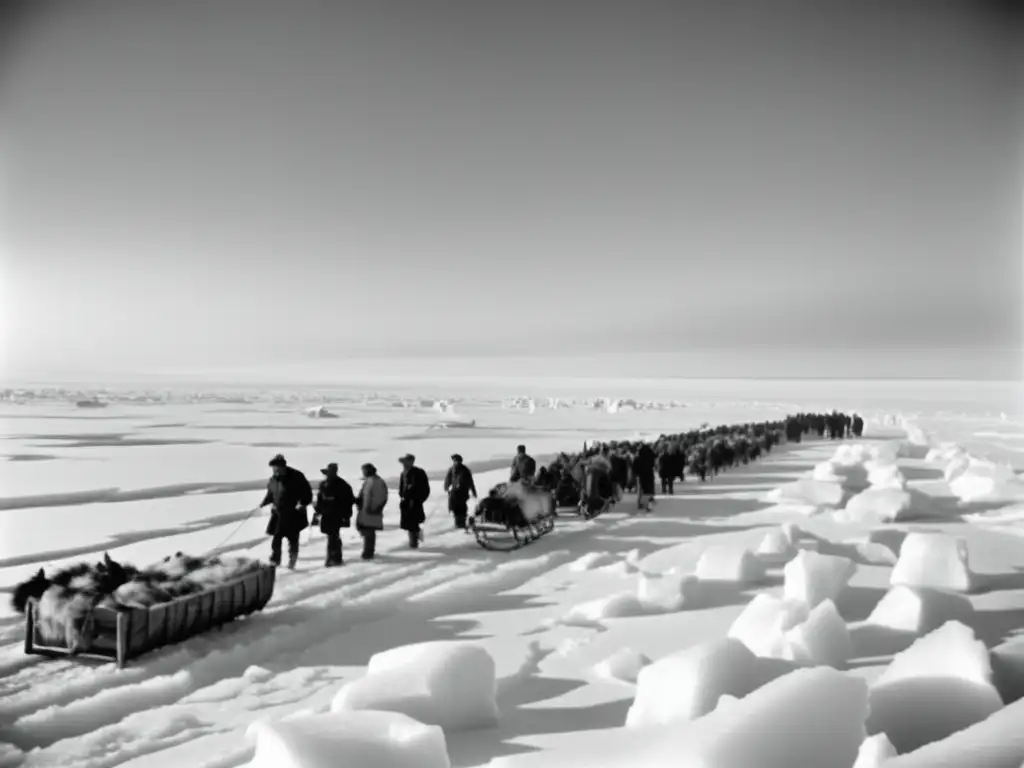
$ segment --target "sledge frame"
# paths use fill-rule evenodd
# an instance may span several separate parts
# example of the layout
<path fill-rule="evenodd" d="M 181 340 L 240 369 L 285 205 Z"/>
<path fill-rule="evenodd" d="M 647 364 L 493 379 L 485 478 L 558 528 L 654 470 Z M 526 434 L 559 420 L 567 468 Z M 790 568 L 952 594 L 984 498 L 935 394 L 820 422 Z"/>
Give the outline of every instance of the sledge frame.
<path fill-rule="evenodd" d="M 556 514 L 552 513 L 530 521 L 524 526 L 506 525 L 478 520 L 475 515 L 468 520 L 468 528 L 474 535 L 478 544 L 486 550 L 510 552 L 520 549 L 554 530 Z"/>
<path fill-rule="evenodd" d="M 148 652 L 179 643 L 223 626 L 236 619 L 262 610 L 272 597 L 276 573 L 274 566 L 262 565 L 257 570 L 206 590 L 143 608 L 117 608 L 98 606 L 92 611 L 91 619 L 94 623 L 94 638 L 87 651 L 72 653 L 65 645 L 45 644 L 38 637 L 37 599 L 30 599 L 26 605 L 24 651 L 26 655 L 37 655 L 52 658 L 75 658 L 104 661 L 115 661 L 118 668 L 123 669 L 129 661 Z"/>

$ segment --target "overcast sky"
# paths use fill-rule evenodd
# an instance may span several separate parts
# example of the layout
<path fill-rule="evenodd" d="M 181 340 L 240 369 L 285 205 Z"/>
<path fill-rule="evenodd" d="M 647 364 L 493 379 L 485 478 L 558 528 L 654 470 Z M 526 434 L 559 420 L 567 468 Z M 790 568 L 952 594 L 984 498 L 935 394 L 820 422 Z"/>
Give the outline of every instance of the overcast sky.
<path fill-rule="evenodd" d="M 569 353 L 586 354 L 594 371 L 633 376 L 637 351 L 651 375 L 1020 377 L 1022 339 L 1020 72 L 1014 46 L 1020 18 L 981 2 L 645 2 L 435 1 L 289 2 L 203 0 L 39 2 L 7 23 L 0 100 L 0 243 L 5 373 L 25 376 L 306 367 L 311 369 L 445 371 L 480 369 L 473 357 L 550 356 L 553 371 Z"/>

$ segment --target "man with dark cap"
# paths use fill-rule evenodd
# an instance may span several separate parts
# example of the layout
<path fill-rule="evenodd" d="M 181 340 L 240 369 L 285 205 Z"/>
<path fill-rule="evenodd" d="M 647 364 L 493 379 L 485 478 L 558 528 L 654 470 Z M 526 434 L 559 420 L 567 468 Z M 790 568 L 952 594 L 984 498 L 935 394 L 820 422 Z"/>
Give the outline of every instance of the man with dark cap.
<path fill-rule="evenodd" d="M 526 484 L 532 483 L 536 472 L 536 463 L 534 459 L 526 453 L 526 447 L 520 444 L 517 448 L 517 452 L 512 462 L 510 476 L 510 482 L 520 482 Z"/>
<path fill-rule="evenodd" d="M 332 462 L 320 471 L 325 478 L 320 482 L 314 507 L 315 512 L 313 520 L 315 526 L 318 522 L 321 531 L 327 537 L 325 568 L 343 565 L 340 529 L 350 527 L 355 499 L 352 487 L 338 475 L 338 465 Z"/>
<path fill-rule="evenodd" d="M 400 527 L 407 532 L 410 549 L 417 549 L 422 538 L 421 526 L 425 521 L 424 503 L 429 498 L 430 490 L 429 480 L 426 473 L 422 468 L 415 466 L 415 456 L 407 454 L 399 459 L 403 469 L 399 483 L 400 509 Z"/>
<path fill-rule="evenodd" d="M 268 464 L 272 469 L 272 476 L 268 482 L 267 491 L 259 508 L 272 505 L 270 518 L 266 528 L 266 534 L 272 537 L 271 555 L 270 562 L 275 566 L 280 565 L 282 553 L 282 541 L 287 539 L 289 552 L 288 568 L 294 570 L 298 557 L 300 533 L 308 527 L 307 507 L 312 503 L 312 488 L 303 473 L 287 465 L 285 458 L 278 453 Z"/>
<path fill-rule="evenodd" d="M 456 453 L 451 456 L 452 464 L 445 477 L 444 484 L 444 490 L 448 494 L 449 510 L 454 517 L 455 527 L 463 530 L 467 529 L 468 500 L 471 496 L 476 500 L 477 492 L 472 472 L 463 462 L 462 456 Z"/>

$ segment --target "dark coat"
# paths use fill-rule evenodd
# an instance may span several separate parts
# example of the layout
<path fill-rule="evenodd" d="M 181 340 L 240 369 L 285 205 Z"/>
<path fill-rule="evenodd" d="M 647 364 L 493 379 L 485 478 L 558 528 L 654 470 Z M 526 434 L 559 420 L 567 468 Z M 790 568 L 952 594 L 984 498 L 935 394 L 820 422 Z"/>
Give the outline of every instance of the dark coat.
<path fill-rule="evenodd" d="M 654 486 L 656 458 L 652 449 L 647 445 L 643 445 L 638 451 L 636 456 L 633 461 L 632 468 L 641 492 L 646 495 L 652 495 L 654 492 Z"/>
<path fill-rule="evenodd" d="M 527 454 L 517 454 L 513 460 L 511 465 L 510 482 L 515 482 L 525 480 L 532 480 L 536 472 L 536 463 L 534 459 Z"/>
<path fill-rule="evenodd" d="M 450 493 L 451 497 L 460 501 L 465 501 L 471 496 L 478 496 L 472 472 L 464 463 L 459 465 L 450 467 L 444 479 L 444 491 Z"/>
<path fill-rule="evenodd" d="M 266 528 L 266 535 L 287 537 L 296 536 L 308 527 L 309 523 L 306 509 L 312 502 L 313 495 L 311 486 L 302 472 L 291 467 L 287 467 L 285 473 L 281 478 L 271 477 L 268 482 L 266 494 L 260 506 L 272 505 L 272 512 Z"/>
<path fill-rule="evenodd" d="M 335 476 L 326 478 L 320 482 L 314 507 L 319 519 L 321 532 L 325 534 L 335 534 L 343 527 L 350 527 L 355 499 L 353 489 L 343 478 Z"/>
<path fill-rule="evenodd" d="M 430 484 L 426 473 L 421 467 L 413 466 L 408 471 L 404 471 L 400 477 L 399 485 L 400 507 L 400 527 L 404 530 L 416 530 L 425 520 L 425 512 L 423 506 L 430 494 Z"/>

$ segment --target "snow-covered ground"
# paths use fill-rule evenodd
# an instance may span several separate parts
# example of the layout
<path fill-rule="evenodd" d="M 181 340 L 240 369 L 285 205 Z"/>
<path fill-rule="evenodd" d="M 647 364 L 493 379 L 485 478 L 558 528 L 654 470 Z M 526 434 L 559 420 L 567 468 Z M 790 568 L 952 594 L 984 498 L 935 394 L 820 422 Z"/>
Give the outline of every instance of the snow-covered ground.
<path fill-rule="evenodd" d="M 609 412 L 587 408 L 502 409 L 502 397 L 448 402 L 476 427 L 437 429 L 436 399 L 361 397 L 234 402 L 228 396 L 183 402 L 139 397 L 96 410 L 28 398 L 0 407 L 0 589 L 7 589 L 39 568 L 103 553 L 142 564 L 179 550 L 200 553 L 220 546 L 265 556 L 264 519 L 246 516 L 261 496 L 269 458 L 280 450 L 315 482 L 320 466 L 335 460 L 350 479 L 367 459 L 393 478 L 399 455 L 409 451 L 436 477 L 455 450 L 467 457 L 482 490 L 505 478 L 513 447 L 522 441 L 536 457 L 602 439 L 769 418 L 802 408 L 847 407 L 868 416 L 869 437 L 844 446 L 818 441 L 788 447 L 704 485 L 688 480 L 648 516 L 631 517 L 628 504 L 594 521 L 560 520 L 554 533 L 515 554 L 486 553 L 450 525 L 438 481 L 428 511 L 425 546 L 415 553 L 402 548 L 395 512 L 389 508 L 380 561 L 323 570 L 323 537 L 304 538 L 299 570 L 280 573 L 273 600 L 263 612 L 191 641 L 141 657 L 119 672 L 111 665 L 24 656 L 21 624 L 5 605 L 0 616 L 0 765 L 157 768 L 376 766 L 628 766 L 697 765 L 717 768 L 962 766 L 1020 768 L 1024 757 L 1024 481 L 1024 418 L 1004 401 L 910 396 L 904 389 L 858 402 L 853 391 L 830 403 L 826 393 L 758 391 L 724 400 L 642 392 L 636 400 L 676 400 L 686 407 Z M 338 418 L 310 420 L 307 409 L 318 404 Z M 346 553 L 357 553 L 356 534 L 346 532 Z"/>

